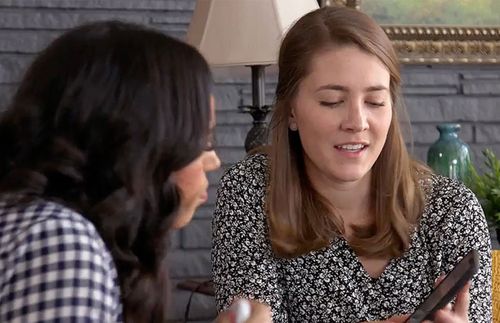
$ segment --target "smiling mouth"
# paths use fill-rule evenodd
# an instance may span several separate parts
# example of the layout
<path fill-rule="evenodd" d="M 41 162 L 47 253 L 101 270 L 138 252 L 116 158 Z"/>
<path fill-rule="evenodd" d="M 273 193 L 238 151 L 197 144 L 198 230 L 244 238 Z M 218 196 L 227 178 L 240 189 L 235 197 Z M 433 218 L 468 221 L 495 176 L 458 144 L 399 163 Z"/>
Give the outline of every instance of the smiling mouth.
<path fill-rule="evenodd" d="M 360 144 L 345 144 L 343 145 L 336 145 L 335 148 L 343 151 L 352 152 L 358 152 L 368 147 L 368 145 Z"/>

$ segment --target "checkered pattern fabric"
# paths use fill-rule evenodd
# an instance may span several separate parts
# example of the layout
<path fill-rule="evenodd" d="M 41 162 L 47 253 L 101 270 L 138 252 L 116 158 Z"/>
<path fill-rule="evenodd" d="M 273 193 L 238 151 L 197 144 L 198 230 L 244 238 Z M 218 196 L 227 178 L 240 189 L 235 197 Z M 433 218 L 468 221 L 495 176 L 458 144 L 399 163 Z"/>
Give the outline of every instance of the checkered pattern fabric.
<path fill-rule="evenodd" d="M 111 256 L 93 225 L 79 214 L 58 204 L 38 199 L 23 203 L 20 196 L 5 195 L 0 198 L 0 322 L 121 322 L 121 307 L 116 272 Z"/>

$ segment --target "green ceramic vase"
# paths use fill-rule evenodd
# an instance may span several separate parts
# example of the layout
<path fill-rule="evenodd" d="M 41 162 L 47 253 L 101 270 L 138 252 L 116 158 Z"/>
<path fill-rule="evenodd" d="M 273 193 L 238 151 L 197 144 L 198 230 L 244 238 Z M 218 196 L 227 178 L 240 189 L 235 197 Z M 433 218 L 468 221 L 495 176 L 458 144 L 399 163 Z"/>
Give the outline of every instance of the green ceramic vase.
<path fill-rule="evenodd" d="M 437 173 L 445 176 L 463 181 L 469 172 L 469 165 L 471 161 L 469 146 L 459 138 L 458 133 L 460 130 L 460 125 L 455 123 L 444 123 L 437 126 L 440 135 L 438 140 L 430 146 L 427 156 L 427 164 Z"/>

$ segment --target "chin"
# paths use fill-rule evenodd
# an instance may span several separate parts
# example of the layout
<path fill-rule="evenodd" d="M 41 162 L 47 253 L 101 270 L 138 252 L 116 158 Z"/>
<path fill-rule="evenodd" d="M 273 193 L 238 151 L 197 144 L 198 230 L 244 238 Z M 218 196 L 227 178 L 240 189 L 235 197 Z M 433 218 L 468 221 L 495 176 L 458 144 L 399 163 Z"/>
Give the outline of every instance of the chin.
<path fill-rule="evenodd" d="M 194 213 L 196 209 L 192 209 L 190 210 L 180 210 L 172 224 L 171 228 L 174 229 L 180 229 L 184 227 L 190 223 L 194 215 Z"/>
<path fill-rule="evenodd" d="M 349 177 L 344 176 L 341 178 L 339 178 L 339 181 L 346 183 L 353 183 L 358 181 L 362 179 L 362 177 L 353 177 L 355 176 Z"/>
<path fill-rule="evenodd" d="M 355 182 L 359 181 L 364 178 L 367 174 L 367 172 L 355 171 L 347 171 L 339 173 L 338 176 L 335 176 L 339 181 L 344 182 Z"/>

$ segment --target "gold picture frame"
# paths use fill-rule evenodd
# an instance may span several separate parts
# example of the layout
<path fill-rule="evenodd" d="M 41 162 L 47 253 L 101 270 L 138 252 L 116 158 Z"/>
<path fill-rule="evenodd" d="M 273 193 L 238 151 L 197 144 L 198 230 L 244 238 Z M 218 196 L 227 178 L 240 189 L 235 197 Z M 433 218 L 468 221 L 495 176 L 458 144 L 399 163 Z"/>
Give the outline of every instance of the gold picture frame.
<path fill-rule="evenodd" d="M 402 63 L 411 64 L 492 64 L 500 63 L 500 26 L 460 26 L 438 25 L 394 25 L 381 25 L 384 30 L 392 41 Z M 360 9 L 361 0 L 319 0 L 320 5 L 342 5 L 358 9 Z"/>

